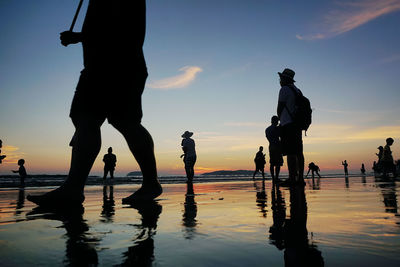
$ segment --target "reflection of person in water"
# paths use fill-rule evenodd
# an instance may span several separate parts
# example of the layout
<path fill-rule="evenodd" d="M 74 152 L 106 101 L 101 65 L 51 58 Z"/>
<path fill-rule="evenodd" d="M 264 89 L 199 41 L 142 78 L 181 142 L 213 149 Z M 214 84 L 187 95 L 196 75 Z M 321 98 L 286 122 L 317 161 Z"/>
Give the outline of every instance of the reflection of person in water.
<path fill-rule="evenodd" d="M 264 167 L 266 163 L 265 159 L 265 155 L 263 152 L 263 146 L 261 146 L 260 145 L 259 150 L 256 154 L 254 159 L 255 165 L 255 170 L 253 174 L 253 179 L 254 179 L 256 174 L 260 171 L 262 175 L 263 179 L 265 179 L 264 171 Z"/>
<path fill-rule="evenodd" d="M 70 266 L 97 266 L 98 262 L 98 256 L 95 247 L 99 242 L 99 239 L 88 234 L 89 227 L 83 218 L 84 209 L 82 205 L 80 207 L 76 206 L 72 209 L 62 209 L 64 210 L 56 209 L 46 209 L 39 207 L 36 208 L 26 215 L 28 220 L 41 219 L 62 221 L 62 226 L 66 231 L 66 259 L 63 263 L 63 265 Z"/>
<path fill-rule="evenodd" d="M 284 254 L 285 266 L 308 266 L 324 266 L 324 261 L 320 252 L 314 244 L 309 243 L 307 227 L 307 206 L 305 193 L 303 187 L 292 187 L 290 190 L 290 219 L 286 219 L 284 229 L 285 250 Z"/>
<path fill-rule="evenodd" d="M 265 181 L 263 178 L 262 183 L 261 191 L 258 191 L 256 186 L 257 193 L 256 194 L 256 201 L 257 205 L 260 209 L 260 211 L 263 217 L 266 218 L 267 216 L 267 196 L 265 190 Z M 255 181 L 254 183 L 256 183 Z"/>
<path fill-rule="evenodd" d="M 279 186 L 273 186 L 271 193 L 271 202 L 272 210 L 273 224 L 269 230 L 270 235 L 269 237 L 271 244 L 275 245 L 281 251 L 284 247 L 284 243 L 283 228 L 286 216 L 286 211 L 285 200 L 282 195 L 282 193 Z"/>
<path fill-rule="evenodd" d="M 103 203 L 101 215 L 103 219 L 101 220 L 104 222 L 113 222 L 113 217 L 115 213 L 115 207 L 114 209 L 115 203 L 113 193 L 113 185 L 107 186 L 109 185 L 104 185 L 103 188 Z M 108 193 L 108 188 L 109 190 L 109 196 Z"/>
<path fill-rule="evenodd" d="M 25 193 L 25 189 L 22 185 L 19 189 L 17 202 L 16 207 L 15 215 L 17 215 L 21 214 L 22 210 L 24 206 Z"/>
<path fill-rule="evenodd" d="M 395 181 L 389 179 L 382 181 L 375 178 L 375 182 L 377 186 L 381 189 L 381 191 L 383 198 L 383 202 L 385 207 L 385 211 L 388 213 L 392 213 L 397 214 L 398 210 L 397 198 L 396 185 Z"/>
<path fill-rule="evenodd" d="M 18 161 L 19 169 L 17 170 L 12 170 L 13 173 L 18 173 L 20 177 L 20 185 L 23 186 L 25 185 L 25 178 L 27 177 L 27 173 L 25 167 L 24 168 L 25 160 L 23 159 L 19 159 Z"/>
<path fill-rule="evenodd" d="M 185 239 L 193 239 L 196 233 L 197 219 L 196 221 L 197 211 L 197 204 L 195 201 L 195 195 L 192 182 L 188 181 L 187 184 L 187 189 L 185 197 L 184 210 L 182 222 L 182 224 L 184 227 L 184 235 Z"/>
<path fill-rule="evenodd" d="M 142 202 L 132 203 L 131 207 L 138 210 L 139 214 L 142 216 L 140 225 L 134 225 L 141 230 L 140 234 L 135 238 L 134 245 L 128 248 L 128 251 L 123 254 L 125 259 L 121 266 L 151 266 L 154 259 L 154 242 L 153 237 L 156 232 L 158 218 L 162 211 L 162 206 L 155 201 L 149 202 Z"/>
<path fill-rule="evenodd" d="M 1 155 L 2 141 L 0 138 L 0 164 L 1 164 L 3 159 L 6 158 L 6 155 Z"/>
<path fill-rule="evenodd" d="M 104 155 L 103 160 L 104 164 L 104 174 L 103 179 L 107 179 L 106 178 L 109 171 L 111 179 L 115 178 L 114 177 L 114 172 L 116 164 L 117 159 L 115 155 L 115 154 L 112 153 L 112 147 L 109 147 L 108 149 L 108 153 Z"/>

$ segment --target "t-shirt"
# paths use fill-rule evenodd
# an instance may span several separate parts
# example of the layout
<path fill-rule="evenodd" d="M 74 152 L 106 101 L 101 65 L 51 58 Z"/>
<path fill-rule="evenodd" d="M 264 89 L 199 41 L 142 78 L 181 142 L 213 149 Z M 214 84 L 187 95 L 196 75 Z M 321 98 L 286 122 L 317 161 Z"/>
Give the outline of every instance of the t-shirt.
<path fill-rule="evenodd" d="M 257 165 L 262 165 L 266 163 L 265 158 L 265 157 L 262 151 L 258 151 L 256 154 L 254 161 L 256 164 Z"/>
<path fill-rule="evenodd" d="M 280 129 L 278 126 L 272 125 L 267 128 L 266 127 L 265 133 L 266 137 L 268 140 L 270 144 L 270 147 L 279 147 L 280 145 Z"/>
<path fill-rule="evenodd" d="M 114 167 L 116 166 L 116 162 L 117 160 L 115 155 L 113 154 L 105 154 L 103 158 L 103 162 L 105 163 L 105 167 Z"/>
<path fill-rule="evenodd" d="M 285 102 L 286 104 L 280 116 L 280 125 L 283 126 L 293 122 L 292 118 L 290 114 L 293 114 L 295 111 L 295 104 L 296 96 L 293 91 L 289 86 L 284 86 L 280 89 L 278 102 Z M 299 93 L 300 91 L 296 86 L 292 85 L 291 86 L 296 89 Z"/>
<path fill-rule="evenodd" d="M 146 21 L 146 0 L 140 0 L 129 1 L 123 0 L 103 1 L 99 0 L 90 0 L 82 29 L 83 40 L 82 40 L 84 63 L 84 68 L 109 73 L 114 70 L 119 72 L 123 69 L 128 70 L 146 70 L 146 65 L 142 49 L 145 37 Z"/>
<path fill-rule="evenodd" d="M 195 143 L 193 139 L 189 138 L 184 138 L 181 143 L 181 145 L 185 153 L 186 158 L 187 157 L 196 156 L 195 145 Z"/>

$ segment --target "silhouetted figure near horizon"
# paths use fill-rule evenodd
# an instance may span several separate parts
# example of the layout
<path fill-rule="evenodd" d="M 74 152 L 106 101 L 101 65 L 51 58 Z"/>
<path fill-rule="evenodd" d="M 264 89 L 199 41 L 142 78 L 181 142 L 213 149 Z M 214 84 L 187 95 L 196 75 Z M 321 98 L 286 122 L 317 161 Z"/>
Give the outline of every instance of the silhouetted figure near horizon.
<path fill-rule="evenodd" d="M 131 208 L 138 210 L 138 213 L 142 216 L 140 225 L 136 224 L 134 226 L 140 230 L 139 234 L 134 240 L 134 245 L 128 248 L 128 251 L 123 253 L 125 259 L 121 266 L 152 266 L 152 262 L 154 261 L 154 241 L 153 237 L 156 233 L 157 223 L 160 215 L 162 211 L 162 206 L 158 203 L 153 200 L 146 202 L 135 202 L 131 204 Z"/>
<path fill-rule="evenodd" d="M 154 144 L 151 136 L 141 123 L 142 113 L 141 97 L 148 73 L 142 47 L 145 36 L 146 12 L 146 0 L 126 1 L 121 0 L 107 1 L 90 0 L 81 32 L 66 31 L 60 34 L 61 43 L 65 46 L 82 42 L 83 50 L 84 65 L 71 106 L 70 116 L 75 127 L 75 133 L 70 143 L 72 147 L 72 157 L 68 177 L 62 186 L 41 196 L 28 196 L 28 200 L 40 205 L 69 205 L 82 203 L 84 199 L 84 187 L 89 173 L 101 147 L 101 137 L 100 128 L 105 119 L 123 135 L 143 174 L 143 180 L 141 188 L 128 197 L 123 199 L 122 203 L 130 203 L 136 201 L 151 201 L 162 193 L 162 189 L 157 177 L 156 161 L 154 154 Z"/>
<path fill-rule="evenodd" d="M 182 225 L 184 226 L 184 238 L 187 239 L 193 239 L 196 233 L 197 221 L 196 219 L 197 215 L 197 204 L 195 201 L 195 194 L 193 186 L 193 184 L 191 181 L 187 181 L 187 190 L 185 195 L 184 210 L 182 221 Z"/>
<path fill-rule="evenodd" d="M 185 165 L 185 170 L 188 181 L 192 181 L 194 177 L 194 166 L 196 162 L 197 158 L 195 147 L 195 143 L 193 139 L 189 137 L 193 136 L 193 132 L 185 131 L 182 135 L 181 137 L 183 138 L 181 142 L 181 146 L 184 154 L 181 155 L 181 159 L 183 156 L 183 161 Z"/>
<path fill-rule="evenodd" d="M 0 138 L 0 165 L 5 157 L 6 159 L 6 155 L 1 155 L 2 144 L 2 140 Z"/>
<path fill-rule="evenodd" d="M 271 124 L 265 131 L 266 138 L 268 139 L 269 143 L 269 155 L 270 171 L 272 179 L 274 183 L 279 182 L 279 177 L 280 169 L 283 164 L 282 150 L 281 146 L 280 135 L 280 127 L 278 126 L 279 120 L 278 116 L 272 116 L 271 120 Z"/>
<path fill-rule="evenodd" d="M 263 179 L 265 179 L 264 169 L 266 162 L 265 158 L 265 154 L 263 152 L 263 146 L 261 146 L 260 145 L 259 150 L 256 154 L 254 159 L 255 165 L 255 170 L 253 174 L 253 179 L 255 179 L 255 175 L 260 171 L 262 175 Z"/>
<path fill-rule="evenodd" d="M 346 160 L 344 160 L 344 163 L 342 160 L 342 164 L 344 168 L 344 170 L 345 176 L 348 176 L 348 164 Z"/>
<path fill-rule="evenodd" d="M 394 164 L 394 161 L 390 147 L 394 142 L 394 139 L 389 137 L 389 138 L 386 139 L 386 144 L 383 150 L 381 161 L 383 169 L 383 177 L 386 177 L 389 173 L 393 173 L 393 176 L 396 177 L 396 168 Z"/>
<path fill-rule="evenodd" d="M 107 179 L 106 178 L 109 171 L 111 179 L 115 178 L 114 177 L 114 172 L 116 165 L 117 159 L 115 155 L 115 154 L 112 153 L 112 147 L 109 147 L 108 149 L 108 153 L 104 155 L 103 160 L 104 164 L 104 174 L 103 179 Z"/>
<path fill-rule="evenodd" d="M 366 171 L 364 163 L 362 163 L 361 168 L 360 170 L 363 175 L 365 175 Z"/>
<path fill-rule="evenodd" d="M 21 186 L 25 186 L 25 178 L 27 177 L 27 173 L 25 167 L 24 168 L 25 160 L 23 159 L 19 159 L 18 161 L 19 169 L 17 170 L 12 170 L 13 173 L 18 173 L 20 177 L 20 184 Z"/>
<path fill-rule="evenodd" d="M 109 222 L 113 222 L 113 218 L 115 214 L 115 204 L 113 192 L 113 185 L 104 185 L 103 188 L 103 203 L 101 215 L 103 219 L 102 220 L 102 221 L 107 223 Z M 108 188 L 109 190 L 109 195 L 108 192 Z"/>
<path fill-rule="evenodd" d="M 319 173 L 320 169 L 318 165 L 314 165 L 316 164 L 314 162 L 310 162 L 312 163 L 309 163 L 308 167 L 308 171 L 306 175 L 306 179 L 311 170 L 312 179 L 314 179 L 314 171 L 318 176 L 320 179 L 321 177 Z"/>
<path fill-rule="evenodd" d="M 281 129 L 281 136 L 282 152 L 284 156 L 287 155 L 287 162 L 289 174 L 289 178 L 287 182 L 282 185 L 295 185 L 293 184 L 305 185 L 304 178 L 304 160 L 303 149 L 302 132 L 301 128 L 296 125 L 293 117 L 296 110 L 296 100 L 297 96 L 302 95 L 301 91 L 294 85 L 295 80 L 293 79 L 296 73 L 292 70 L 287 68 L 281 73 L 279 71 L 281 90 L 280 88 L 277 110 L 277 114 L 280 121 Z"/>

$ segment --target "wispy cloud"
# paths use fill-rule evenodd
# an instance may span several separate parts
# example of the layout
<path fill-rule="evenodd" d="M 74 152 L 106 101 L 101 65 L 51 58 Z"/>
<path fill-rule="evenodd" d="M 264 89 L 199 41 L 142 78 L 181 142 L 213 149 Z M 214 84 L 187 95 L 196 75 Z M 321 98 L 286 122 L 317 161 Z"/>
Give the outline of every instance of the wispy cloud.
<path fill-rule="evenodd" d="M 2 149 L 2 155 L 6 155 L 6 157 L 3 161 L 3 164 L 16 164 L 19 159 L 24 157 L 25 153 L 17 151 L 20 149 L 17 147 L 9 145 L 5 145 Z"/>
<path fill-rule="evenodd" d="M 174 89 L 183 88 L 187 86 L 194 81 L 197 76 L 197 74 L 203 71 L 203 69 L 197 66 L 186 66 L 178 70 L 184 73 L 175 76 L 156 81 L 150 82 L 148 83 L 147 87 L 155 89 L 168 90 Z"/>
<path fill-rule="evenodd" d="M 316 40 L 330 38 L 352 30 L 372 20 L 384 15 L 400 10 L 400 0 L 358 0 L 344 3 L 342 2 L 337 3 L 336 8 L 327 12 L 327 13 L 318 24 L 318 28 L 317 33 L 301 35 L 300 34 L 296 35 L 297 39 L 302 40 Z"/>

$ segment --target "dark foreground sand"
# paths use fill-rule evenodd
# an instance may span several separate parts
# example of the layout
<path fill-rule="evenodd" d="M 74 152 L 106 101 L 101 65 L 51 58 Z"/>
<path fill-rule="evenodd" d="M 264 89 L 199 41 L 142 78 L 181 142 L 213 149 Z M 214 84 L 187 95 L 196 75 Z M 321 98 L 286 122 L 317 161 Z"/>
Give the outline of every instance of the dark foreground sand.
<path fill-rule="evenodd" d="M 296 266 L 301 262 L 306 266 L 313 264 L 317 266 L 400 266 L 400 218 L 397 199 L 399 182 L 376 180 L 372 177 L 352 177 L 347 182 L 344 178 L 322 179 L 313 183 L 309 179 L 304 195 L 301 189 L 293 190 L 286 188 L 272 190 L 271 181 L 245 182 L 231 182 L 194 184 L 193 192 L 183 184 L 164 184 L 164 194 L 155 202 L 143 207 L 132 207 L 121 204 L 121 199 L 135 190 L 137 185 L 87 186 L 83 214 L 75 213 L 36 211 L 34 205 L 25 199 L 27 194 L 47 191 L 49 188 L 4 189 L 0 190 L 0 252 L 1 266 L 53 265 L 96 264 L 103 266 L 126 265 L 144 266 L 283 266 Z"/>

